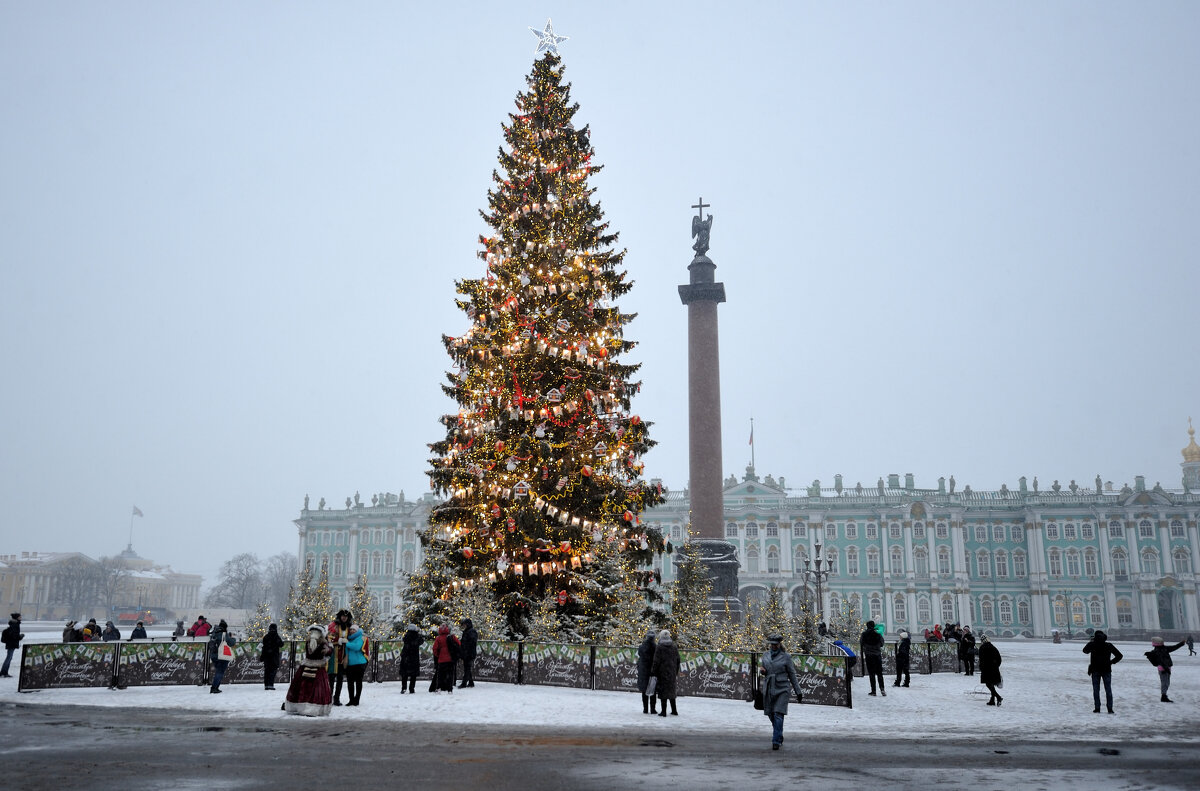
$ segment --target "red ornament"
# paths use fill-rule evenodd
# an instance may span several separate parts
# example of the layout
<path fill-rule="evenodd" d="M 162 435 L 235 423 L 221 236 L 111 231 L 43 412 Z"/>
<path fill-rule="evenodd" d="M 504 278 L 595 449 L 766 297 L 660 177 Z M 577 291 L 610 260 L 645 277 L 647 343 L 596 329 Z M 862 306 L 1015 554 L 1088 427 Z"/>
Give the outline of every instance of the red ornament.
<path fill-rule="evenodd" d="M 570 541 L 562 541 L 560 544 L 560 551 L 565 553 L 570 551 L 571 546 Z"/>
<path fill-rule="evenodd" d="M 491 513 L 494 518 L 498 518 L 501 514 L 501 510 L 498 504 L 494 504 L 491 509 Z"/>
<path fill-rule="evenodd" d="M 503 452 L 506 443 L 502 440 L 498 440 L 495 445 L 496 452 L 499 453 Z"/>
<path fill-rule="evenodd" d="M 591 466 L 586 465 L 582 467 L 581 471 L 584 476 L 590 477 L 593 471 Z"/>
<path fill-rule="evenodd" d="M 566 590 L 560 590 L 558 594 L 557 600 L 559 605 L 565 605 L 569 599 L 568 594 Z"/>
<path fill-rule="evenodd" d="M 633 425 L 637 425 L 641 423 L 641 418 L 637 415 L 633 415 L 630 419 L 630 423 Z"/>
<path fill-rule="evenodd" d="M 628 522 L 632 522 L 634 518 L 634 514 L 630 510 L 626 510 L 623 515 L 623 518 Z"/>
<path fill-rule="evenodd" d="M 509 516 L 506 522 L 507 529 L 511 532 L 515 531 L 516 524 L 515 522 L 515 518 Z"/>
<path fill-rule="evenodd" d="M 469 547 L 463 547 L 462 553 L 465 558 L 470 559 L 473 555 L 473 550 Z"/>

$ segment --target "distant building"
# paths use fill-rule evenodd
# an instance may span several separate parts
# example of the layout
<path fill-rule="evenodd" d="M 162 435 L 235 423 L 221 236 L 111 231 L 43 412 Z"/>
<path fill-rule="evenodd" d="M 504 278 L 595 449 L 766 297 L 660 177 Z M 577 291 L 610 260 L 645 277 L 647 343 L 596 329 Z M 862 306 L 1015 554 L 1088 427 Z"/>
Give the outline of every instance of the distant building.
<path fill-rule="evenodd" d="M 825 614 L 846 608 L 885 624 L 891 633 L 902 626 L 919 635 L 936 624 L 961 623 L 994 635 L 1047 637 L 1055 630 L 1074 633 L 1101 628 L 1117 636 L 1200 630 L 1196 569 L 1200 567 L 1200 450 L 1189 427 L 1189 444 L 1182 452 L 1183 489 L 1147 488 L 1142 477 L 1116 491 L 1098 479 L 1089 486 L 1018 482 L 1016 489 L 977 491 L 940 479 L 936 488 L 917 488 L 913 476 L 890 475 L 870 486 L 845 486 L 838 475 L 832 488 L 814 484 L 796 491 L 769 475 L 761 480 L 750 467 L 740 481 L 730 476 L 724 486 L 724 537 L 739 549 L 739 596 L 750 609 L 764 599 L 769 588 L 779 588 L 793 612 L 804 606 Z M 366 573 L 372 596 L 386 612 L 402 599 L 405 575 L 423 559 L 418 537 L 436 500 L 431 494 L 414 503 L 393 495 L 379 495 L 370 506 L 355 504 L 344 510 L 305 510 L 297 521 L 301 563 L 328 567 L 338 607 L 349 601 L 349 589 L 360 572 Z M 661 530 L 677 548 L 687 537 L 689 502 L 687 491 L 669 493 L 665 504 L 643 513 L 643 523 Z M 805 559 L 813 568 L 818 546 L 825 561 L 818 607 L 816 579 L 805 571 Z M 673 563 L 655 562 L 665 581 L 673 579 Z"/>
<path fill-rule="evenodd" d="M 111 596 L 94 577 L 103 568 L 99 561 L 77 552 L 24 552 L 0 556 L 0 610 L 7 612 L 20 611 L 26 620 L 96 617 L 101 623 L 112 615 L 110 607 L 121 611 L 150 610 L 178 615 L 197 610 L 202 580 L 200 575 L 179 573 L 170 568 L 142 558 L 129 546 L 114 558 L 122 568 L 112 586 Z"/>

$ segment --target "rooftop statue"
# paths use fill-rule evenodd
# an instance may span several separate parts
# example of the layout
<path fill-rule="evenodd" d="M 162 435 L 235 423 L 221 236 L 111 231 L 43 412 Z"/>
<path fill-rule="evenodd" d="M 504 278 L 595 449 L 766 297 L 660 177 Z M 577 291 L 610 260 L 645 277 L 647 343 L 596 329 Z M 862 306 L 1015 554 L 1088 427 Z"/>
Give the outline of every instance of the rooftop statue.
<path fill-rule="evenodd" d="M 696 240 L 692 247 L 698 256 L 704 255 L 709 249 L 710 232 L 713 219 L 711 213 L 706 220 L 703 216 L 703 208 L 708 207 L 701 198 L 697 204 L 691 207 L 699 209 L 699 214 L 693 217 L 692 224 L 692 235 Z"/>

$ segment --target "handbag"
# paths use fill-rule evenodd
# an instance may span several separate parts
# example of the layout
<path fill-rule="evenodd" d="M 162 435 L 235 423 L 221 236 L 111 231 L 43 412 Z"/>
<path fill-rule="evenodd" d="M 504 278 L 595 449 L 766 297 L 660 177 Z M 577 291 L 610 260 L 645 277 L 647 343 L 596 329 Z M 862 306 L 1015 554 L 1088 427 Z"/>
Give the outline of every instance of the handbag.
<path fill-rule="evenodd" d="M 648 696 L 653 696 L 655 693 L 657 685 L 657 677 L 651 677 L 647 685 L 645 694 Z"/>
<path fill-rule="evenodd" d="M 217 661 L 232 661 L 234 658 L 234 654 L 230 645 L 223 639 L 222 639 L 217 648 Z"/>
<path fill-rule="evenodd" d="M 764 710 L 764 697 L 761 688 L 757 688 L 753 690 L 753 706 L 755 710 Z"/>

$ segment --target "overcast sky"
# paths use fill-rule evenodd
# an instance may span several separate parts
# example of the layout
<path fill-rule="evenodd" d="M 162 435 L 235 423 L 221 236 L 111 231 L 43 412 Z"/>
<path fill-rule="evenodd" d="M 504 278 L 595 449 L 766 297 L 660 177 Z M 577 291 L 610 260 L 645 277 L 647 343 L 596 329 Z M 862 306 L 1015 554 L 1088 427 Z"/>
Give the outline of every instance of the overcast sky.
<path fill-rule="evenodd" d="M 95 557 L 125 548 L 134 504 L 143 510 L 132 539 L 140 555 L 209 576 L 232 554 L 296 551 L 295 520 L 306 493 L 339 508 L 354 491 L 425 493 L 428 444 L 442 436 L 437 416 L 457 408 L 439 388 L 450 361 L 439 339 L 469 326 L 454 306 L 454 279 L 481 275 L 477 238 L 506 118 L 533 62 L 537 29 L 552 15 L 574 96 L 604 170 L 592 180 L 636 286 L 619 306 L 640 316 L 627 330 L 644 385 L 634 410 L 654 425 L 645 474 L 678 489 L 687 484 L 686 314 L 675 289 L 689 277 L 691 205 L 702 195 L 714 215 L 711 255 L 729 299 L 719 310 L 725 475 L 745 472 L 753 416 L 757 468 L 798 486 L 844 474 L 847 485 L 911 471 L 920 487 L 950 475 L 976 489 L 1015 488 L 1018 477 L 1123 483 L 1140 474 L 1176 489 L 1189 414 L 1200 419 L 1200 338 L 1195 317 L 1200 241 L 1200 4 L 1189 2 L 918 3 L 522 2 L 451 3 L 3 3 L 0 15 L 0 552 L 79 550 Z"/>

